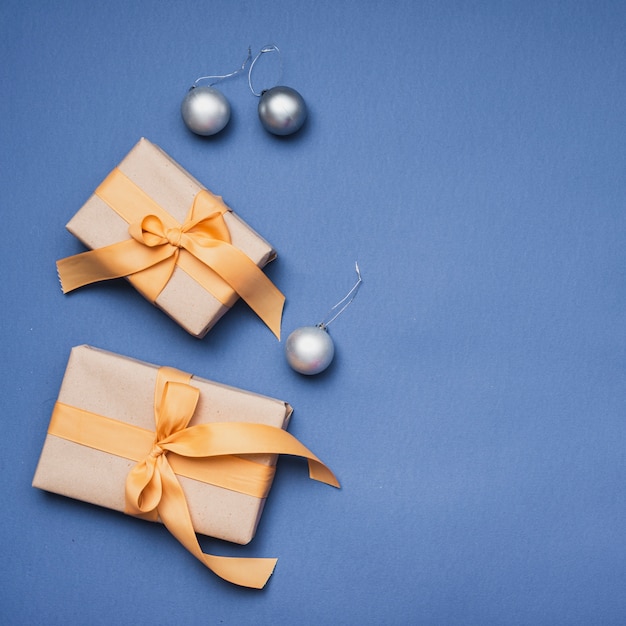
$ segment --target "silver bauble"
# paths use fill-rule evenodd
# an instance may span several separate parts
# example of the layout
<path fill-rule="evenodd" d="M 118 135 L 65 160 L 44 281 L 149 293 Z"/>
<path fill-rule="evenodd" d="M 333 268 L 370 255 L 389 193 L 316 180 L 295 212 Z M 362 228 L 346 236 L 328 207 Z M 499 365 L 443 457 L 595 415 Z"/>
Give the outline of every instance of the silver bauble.
<path fill-rule="evenodd" d="M 181 104 L 181 115 L 187 127 L 193 132 L 199 135 L 208 136 L 218 133 L 226 126 L 230 119 L 231 111 L 229 103 L 223 94 L 215 88 L 208 86 L 192 87 L 186 95 Z"/>
<path fill-rule="evenodd" d="M 333 360 L 334 354 L 334 342 L 324 327 L 318 325 L 298 328 L 291 333 L 286 341 L 285 352 L 288 363 L 297 372 L 307 375 L 315 375 L 325 370 Z"/>
<path fill-rule="evenodd" d="M 299 93 L 291 88 L 283 86 L 276 86 L 262 93 L 258 107 L 258 112 L 261 123 L 268 132 L 281 136 L 293 134 L 301 128 L 307 118 L 307 109 L 305 101 Z"/>

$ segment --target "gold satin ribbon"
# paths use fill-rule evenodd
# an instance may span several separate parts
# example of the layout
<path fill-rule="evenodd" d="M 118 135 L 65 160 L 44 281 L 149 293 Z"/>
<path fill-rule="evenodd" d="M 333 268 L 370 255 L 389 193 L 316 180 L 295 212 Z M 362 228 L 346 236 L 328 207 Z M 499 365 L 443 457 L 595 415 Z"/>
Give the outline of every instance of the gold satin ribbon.
<path fill-rule="evenodd" d="M 153 303 L 166 285 L 177 265 L 203 286 L 223 304 L 232 305 L 234 293 L 239 295 L 257 314 L 279 339 L 284 296 L 249 257 L 231 244 L 230 233 L 222 215 L 229 210 L 220 198 L 203 189 L 196 195 L 183 224 L 179 223 L 116 167 L 94 192 L 129 224 L 130 239 L 59 260 L 57 266 L 63 292 L 68 292 L 85 285 L 104 280 L 127 277 L 140 292 Z"/>
<path fill-rule="evenodd" d="M 262 588 L 273 571 L 277 559 L 221 557 L 203 553 L 193 528 L 185 496 L 176 475 L 182 466 L 181 474 L 198 479 L 198 474 L 190 475 L 185 463 L 189 461 L 207 465 L 214 484 L 229 485 L 229 477 L 224 475 L 215 482 L 215 476 L 230 470 L 232 459 L 237 468 L 240 461 L 247 463 L 249 468 L 261 465 L 234 455 L 263 454 L 287 454 L 307 458 L 310 478 L 339 488 L 339 483 L 330 469 L 292 435 L 278 427 L 243 422 L 188 425 L 195 411 L 200 391 L 190 384 L 191 375 L 172 368 L 162 367 L 158 372 L 155 390 L 155 433 L 57 402 L 48 433 L 74 442 L 137 461 L 127 478 L 125 491 L 126 513 L 154 520 L 160 519 L 173 535 L 197 558 L 216 574 L 228 581 L 242 586 Z M 271 481 L 271 476 L 264 487 L 259 482 L 252 490 L 265 496 Z"/>
<path fill-rule="evenodd" d="M 53 435 L 101 451 L 137 462 L 143 460 L 149 453 L 153 446 L 155 432 L 58 402 L 54 406 L 48 432 Z M 246 458 L 231 455 L 214 457 L 196 458 L 170 454 L 169 461 L 175 474 L 258 498 L 266 498 L 275 473 L 275 467 L 261 464 Z"/>

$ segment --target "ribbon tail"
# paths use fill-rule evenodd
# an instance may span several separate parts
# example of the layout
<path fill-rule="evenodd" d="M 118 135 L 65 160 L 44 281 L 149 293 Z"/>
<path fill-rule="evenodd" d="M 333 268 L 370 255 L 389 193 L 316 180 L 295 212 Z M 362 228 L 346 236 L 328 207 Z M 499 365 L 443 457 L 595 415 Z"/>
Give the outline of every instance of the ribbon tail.
<path fill-rule="evenodd" d="M 129 276 L 158 264 L 172 257 L 172 262 L 161 267 L 161 284 L 155 289 L 159 294 L 174 269 L 175 260 L 173 256 L 176 251 L 165 245 L 158 248 L 149 248 L 132 239 L 130 239 L 101 248 L 88 251 L 72 256 L 57 261 L 57 269 L 63 293 L 67 293 L 73 290 L 86 285 L 101 281 Z"/>
<path fill-rule="evenodd" d="M 162 442 L 163 447 L 177 454 L 192 457 L 212 457 L 225 455 L 268 454 L 284 454 L 307 458 L 309 473 L 311 479 L 339 488 L 339 482 L 331 470 L 315 455 L 295 437 L 281 428 L 257 423 L 233 422 L 222 422 L 195 425 L 174 434 Z"/>
<path fill-rule="evenodd" d="M 163 495 L 158 507 L 159 516 L 166 527 L 178 540 L 183 545 L 208 568 L 220 577 L 232 583 L 242 586 L 262 589 L 273 572 L 277 559 L 226 557 L 217 556 L 204 553 L 199 544 L 192 524 L 183 490 L 168 462 L 164 460 L 159 463 L 161 476 L 163 483 Z"/>
<path fill-rule="evenodd" d="M 282 315 L 285 297 L 256 264 L 250 258 L 237 248 L 226 242 L 220 242 L 216 245 L 208 246 L 199 245 L 190 238 L 185 243 L 186 250 L 213 270 L 234 289 L 237 294 L 247 303 L 270 329 L 279 340 Z"/>
<path fill-rule="evenodd" d="M 229 582 L 242 586 L 258 589 L 262 589 L 265 585 L 275 569 L 277 559 L 273 558 L 248 558 L 226 557 L 215 556 L 203 554 L 203 561 L 216 575 Z"/>

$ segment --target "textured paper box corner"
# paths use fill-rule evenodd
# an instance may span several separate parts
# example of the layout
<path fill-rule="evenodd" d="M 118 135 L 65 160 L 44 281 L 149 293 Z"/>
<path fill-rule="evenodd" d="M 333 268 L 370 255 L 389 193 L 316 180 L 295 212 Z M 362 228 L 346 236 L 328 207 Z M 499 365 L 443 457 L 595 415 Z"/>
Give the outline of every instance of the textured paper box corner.
<path fill-rule="evenodd" d="M 143 137 L 117 166 L 120 170 L 179 222 L 183 222 L 189 208 L 196 194 L 204 187 L 161 149 Z M 154 303 L 188 332 L 199 338 L 203 337 L 237 300 L 236 294 L 226 305 L 220 302 L 177 266 L 171 278 Z M 103 247 L 129 238 L 127 223 L 94 193 L 67 224 L 66 228 L 84 244 L 91 249 Z M 271 245 L 232 211 L 226 213 L 224 217 L 230 232 L 233 245 L 240 249 L 256 264 L 261 268 L 277 257 Z"/>
<path fill-rule="evenodd" d="M 58 398 L 61 402 L 154 431 L 154 387 L 159 367 L 88 346 L 79 346 L 72 349 Z M 33 482 L 34 487 L 120 511 L 124 511 L 124 493 L 126 477 L 135 462 L 47 434 Z M 187 499 L 194 528 L 198 533 L 245 545 L 253 538 L 262 513 L 265 500 L 187 478 L 178 477 Z M 200 389 L 200 399 L 190 425 L 199 423 L 237 421 L 262 423 L 286 429 L 292 410 L 287 403 L 193 376 L 191 383 Z M 276 455 L 255 455 L 255 461 L 270 465 L 276 464 Z"/>

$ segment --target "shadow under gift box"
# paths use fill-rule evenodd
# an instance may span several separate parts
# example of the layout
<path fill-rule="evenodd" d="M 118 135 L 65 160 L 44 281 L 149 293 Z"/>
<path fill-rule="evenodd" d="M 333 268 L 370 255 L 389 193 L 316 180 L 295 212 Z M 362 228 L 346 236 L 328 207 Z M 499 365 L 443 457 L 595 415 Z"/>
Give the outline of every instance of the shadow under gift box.
<path fill-rule="evenodd" d="M 184 224 L 190 208 L 200 191 L 205 192 L 206 188 L 161 149 L 143 137 L 67 224 L 67 229 L 91 250 L 98 250 L 130 239 L 129 224 L 101 190 L 115 188 L 115 174 L 139 197 L 144 194 L 180 225 Z M 142 288 L 141 273 L 129 276 L 130 282 L 145 296 L 191 334 L 201 339 L 240 297 L 229 284 L 211 269 L 188 258 L 201 268 L 195 278 L 177 262 L 170 279 L 153 300 Z M 223 219 L 229 232 L 232 246 L 251 261 L 252 269 L 262 268 L 277 257 L 273 247 L 223 203 L 220 197 L 209 193 L 213 201 L 226 209 Z M 270 327 L 279 336 L 280 315 L 284 298 L 259 271 L 261 282 L 268 281 L 265 290 L 274 291 L 269 297 L 273 299 L 273 322 Z M 125 212 L 125 206 L 134 211 L 134 193 L 128 201 L 122 192 L 121 213 Z M 59 261 L 59 272 L 62 279 L 62 265 L 76 256 Z M 197 281 L 201 273 L 206 286 Z"/>

